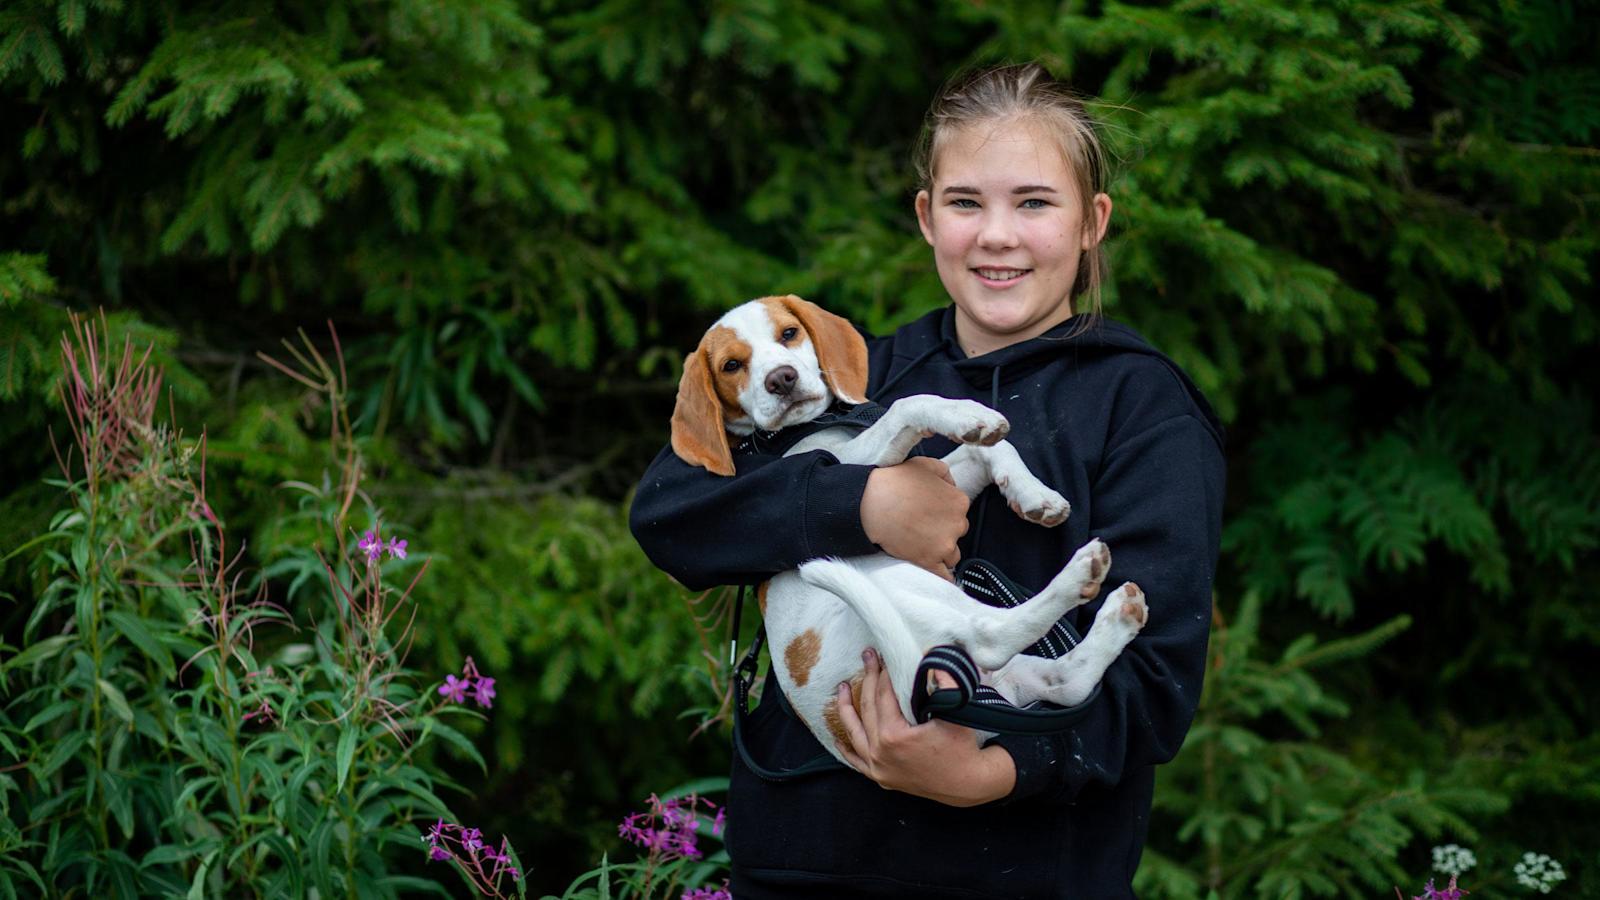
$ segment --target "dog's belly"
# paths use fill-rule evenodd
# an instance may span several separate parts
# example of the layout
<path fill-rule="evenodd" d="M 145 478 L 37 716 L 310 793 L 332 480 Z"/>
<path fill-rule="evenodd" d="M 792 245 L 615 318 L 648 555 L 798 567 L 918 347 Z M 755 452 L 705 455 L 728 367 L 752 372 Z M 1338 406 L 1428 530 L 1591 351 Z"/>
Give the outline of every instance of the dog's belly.
<path fill-rule="evenodd" d="M 768 585 L 764 615 L 772 663 L 782 690 L 794 711 L 829 752 L 843 761 L 834 744 L 847 738 L 837 711 L 839 684 L 848 683 L 857 689 L 864 675 L 863 651 L 880 640 L 854 610 L 832 593 L 804 582 L 795 571 L 777 574 Z M 950 588 L 947 582 L 911 564 L 881 554 L 849 560 L 866 571 L 876 583 L 914 589 L 919 584 Z M 889 673 L 902 713 L 910 719 L 910 697 L 916 662 Z M 886 665 L 890 656 L 918 661 L 934 643 L 902 649 L 908 652 L 886 654 L 878 647 Z M 958 594 L 961 603 L 979 602 Z M 934 591 L 923 596 L 942 596 L 942 592 Z M 952 609 L 951 621 L 960 618 Z M 966 643 L 952 634 L 950 640 Z"/>
<path fill-rule="evenodd" d="M 790 706 L 829 752 L 842 760 L 834 744 L 845 736 L 837 712 L 837 688 L 842 681 L 859 684 L 864 671 L 862 652 L 871 645 L 872 637 L 865 624 L 840 598 L 804 583 L 794 571 L 777 574 L 768 586 L 764 616 L 773 668 Z"/>

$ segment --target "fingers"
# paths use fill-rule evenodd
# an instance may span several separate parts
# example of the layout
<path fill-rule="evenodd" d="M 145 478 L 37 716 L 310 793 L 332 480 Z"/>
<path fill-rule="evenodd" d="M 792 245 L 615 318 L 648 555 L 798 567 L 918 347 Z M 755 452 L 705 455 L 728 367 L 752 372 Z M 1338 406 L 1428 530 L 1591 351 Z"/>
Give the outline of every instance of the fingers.
<path fill-rule="evenodd" d="M 941 460 L 930 457 L 913 457 L 906 460 L 905 464 L 917 466 L 934 474 L 953 487 L 957 485 L 946 463 Z"/>
<path fill-rule="evenodd" d="M 878 715 L 878 680 L 879 670 L 877 657 L 875 651 L 869 648 L 863 652 L 864 674 L 862 688 L 860 693 L 861 719 L 875 734 L 879 722 Z M 871 753 L 871 746 L 862 746 L 861 751 Z"/>
<path fill-rule="evenodd" d="M 863 755 L 869 745 L 869 740 L 862 722 L 853 703 L 849 682 L 842 682 L 836 692 L 836 706 L 841 723 L 848 738 L 847 742 L 835 744 L 840 753 L 851 766 L 863 774 L 871 776 L 871 769 Z"/>

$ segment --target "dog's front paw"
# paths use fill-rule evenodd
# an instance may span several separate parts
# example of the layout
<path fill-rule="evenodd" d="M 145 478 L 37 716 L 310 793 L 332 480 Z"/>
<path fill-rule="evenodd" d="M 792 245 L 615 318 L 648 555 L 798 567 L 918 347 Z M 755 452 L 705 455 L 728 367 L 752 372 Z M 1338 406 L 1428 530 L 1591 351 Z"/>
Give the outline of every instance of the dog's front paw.
<path fill-rule="evenodd" d="M 1009 422 L 1001 413 L 974 401 L 966 400 L 955 400 L 947 409 L 948 415 L 944 417 L 944 427 L 939 430 L 947 437 L 960 443 L 992 446 L 1005 438 L 1009 431 Z"/>
<path fill-rule="evenodd" d="M 916 404 L 908 411 L 921 426 L 920 431 L 941 434 L 960 444 L 977 444 L 991 447 L 1004 439 L 1011 426 L 1003 415 L 973 400 L 956 400 L 949 397 L 906 397 L 900 404 Z"/>

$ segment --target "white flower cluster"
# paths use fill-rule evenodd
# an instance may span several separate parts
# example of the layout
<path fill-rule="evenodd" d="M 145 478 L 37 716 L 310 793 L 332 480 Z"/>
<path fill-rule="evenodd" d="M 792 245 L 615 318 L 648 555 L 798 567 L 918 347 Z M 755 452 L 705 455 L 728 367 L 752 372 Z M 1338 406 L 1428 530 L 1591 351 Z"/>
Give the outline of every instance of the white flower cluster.
<path fill-rule="evenodd" d="M 1475 866 L 1477 861 L 1472 851 L 1453 843 L 1441 846 L 1437 846 L 1432 849 L 1432 860 L 1434 870 L 1450 876 L 1460 876 Z"/>
<path fill-rule="evenodd" d="M 1560 882 L 1566 879 L 1566 874 L 1560 864 L 1547 855 L 1527 852 L 1515 866 L 1514 871 L 1519 885 L 1547 894 Z"/>

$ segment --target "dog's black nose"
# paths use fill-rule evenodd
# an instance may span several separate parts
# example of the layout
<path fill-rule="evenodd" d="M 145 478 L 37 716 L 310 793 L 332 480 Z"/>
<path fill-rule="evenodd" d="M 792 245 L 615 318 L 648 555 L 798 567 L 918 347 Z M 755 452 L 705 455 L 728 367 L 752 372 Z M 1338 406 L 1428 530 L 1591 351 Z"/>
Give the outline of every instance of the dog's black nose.
<path fill-rule="evenodd" d="M 792 392 L 798 379 L 798 372 L 791 366 L 780 366 L 769 373 L 765 380 L 765 386 L 769 393 L 779 396 L 786 396 Z"/>

